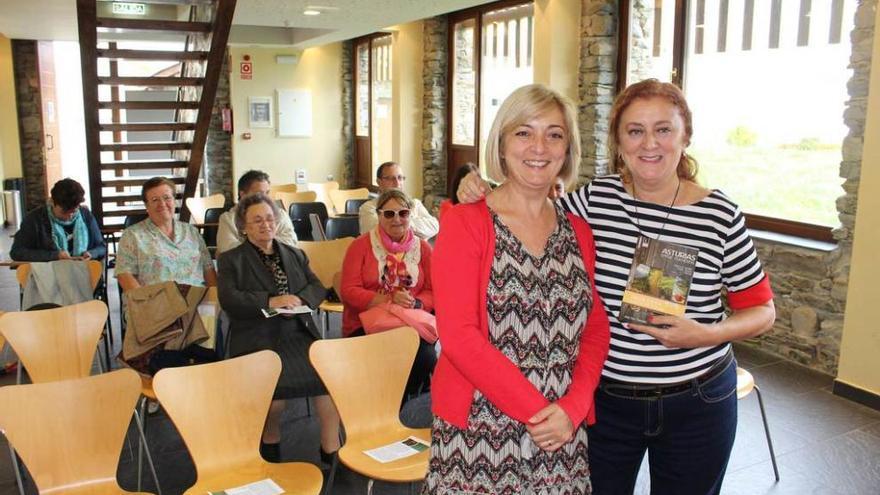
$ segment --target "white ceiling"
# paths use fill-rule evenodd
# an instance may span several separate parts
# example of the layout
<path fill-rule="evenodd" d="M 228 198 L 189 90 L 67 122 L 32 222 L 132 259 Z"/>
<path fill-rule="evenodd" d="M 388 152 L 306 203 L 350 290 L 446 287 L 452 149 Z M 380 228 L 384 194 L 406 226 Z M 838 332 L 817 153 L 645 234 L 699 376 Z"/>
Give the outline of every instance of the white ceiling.
<path fill-rule="evenodd" d="M 351 38 L 377 31 L 395 25 L 438 15 L 485 3 L 490 0 L 238 0 L 230 40 L 231 44 L 255 44 L 294 45 L 302 48 Z M 0 33 L 12 39 L 77 40 L 76 0 L 0 0 Z M 306 16 L 301 13 L 308 7 L 323 11 L 319 16 Z"/>

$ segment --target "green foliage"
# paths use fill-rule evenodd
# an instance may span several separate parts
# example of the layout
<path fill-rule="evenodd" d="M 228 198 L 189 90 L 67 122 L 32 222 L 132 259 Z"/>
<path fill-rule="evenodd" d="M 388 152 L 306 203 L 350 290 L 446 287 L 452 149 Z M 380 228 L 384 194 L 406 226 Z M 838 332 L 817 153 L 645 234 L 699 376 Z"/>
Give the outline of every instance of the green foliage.
<path fill-rule="evenodd" d="M 745 126 L 738 126 L 729 132 L 727 138 L 727 143 L 732 146 L 743 148 L 754 146 L 757 141 L 757 134 Z"/>

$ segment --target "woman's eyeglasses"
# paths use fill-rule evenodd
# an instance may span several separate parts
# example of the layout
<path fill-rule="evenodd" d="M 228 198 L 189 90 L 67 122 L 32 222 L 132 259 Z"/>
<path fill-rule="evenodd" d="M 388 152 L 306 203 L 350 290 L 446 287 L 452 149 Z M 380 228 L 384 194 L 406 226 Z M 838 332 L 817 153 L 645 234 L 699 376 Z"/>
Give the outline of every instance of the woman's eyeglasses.
<path fill-rule="evenodd" d="M 409 216 L 411 211 L 409 209 L 393 210 L 386 210 L 378 210 L 383 216 L 386 219 L 392 219 L 397 216 L 402 219 L 407 219 Z"/>

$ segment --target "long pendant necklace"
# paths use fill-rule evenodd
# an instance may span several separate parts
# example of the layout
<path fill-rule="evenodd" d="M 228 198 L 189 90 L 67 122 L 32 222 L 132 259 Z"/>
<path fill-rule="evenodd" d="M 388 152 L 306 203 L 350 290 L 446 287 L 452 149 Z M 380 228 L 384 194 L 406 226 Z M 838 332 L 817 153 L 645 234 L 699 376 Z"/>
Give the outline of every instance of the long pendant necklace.
<path fill-rule="evenodd" d="M 682 181 L 679 178 L 673 199 L 668 206 L 668 210 L 664 218 L 663 222 L 658 230 L 657 239 L 661 239 L 660 238 L 671 213 L 671 208 L 673 207 L 679 193 Z M 639 218 L 638 202 L 640 201 L 637 197 L 635 182 L 633 181 L 632 183 L 635 213 L 635 225 L 641 237 L 647 237 L 641 229 Z"/>

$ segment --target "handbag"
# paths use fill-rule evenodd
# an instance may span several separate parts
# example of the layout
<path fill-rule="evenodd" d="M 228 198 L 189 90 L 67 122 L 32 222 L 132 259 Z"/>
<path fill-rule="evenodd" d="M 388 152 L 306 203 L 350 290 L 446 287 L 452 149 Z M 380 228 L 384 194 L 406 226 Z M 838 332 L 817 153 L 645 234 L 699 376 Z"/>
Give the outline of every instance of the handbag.
<path fill-rule="evenodd" d="M 369 335 L 404 326 L 410 326 L 417 331 L 421 339 L 430 344 L 436 343 L 438 337 L 436 326 L 436 317 L 425 310 L 405 308 L 392 303 L 383 303 L 361 312 L 358 316 L 363 326 L 365 333 Z"/>

